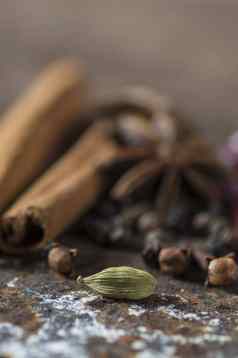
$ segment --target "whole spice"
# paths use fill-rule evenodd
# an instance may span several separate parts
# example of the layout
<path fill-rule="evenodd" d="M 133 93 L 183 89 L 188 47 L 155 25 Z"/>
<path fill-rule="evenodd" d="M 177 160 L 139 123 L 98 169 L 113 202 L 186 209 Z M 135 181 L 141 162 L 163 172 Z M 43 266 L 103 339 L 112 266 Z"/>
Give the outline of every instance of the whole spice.
<path fill-rule="evenodd" d="M 1 212 L 15 199 L 16 195 L 25 189 L 29 183 L 43 172 L 46 167 L 57 155 L 67 132 L 73 125 L 77 116 L 82 110 L 86 89 L 86 78 L 84 69 L 81 64 L 73 60 L 67 59 L 53 63 L 42 72 L 26 92 L 1 116 L 0 127 L 0 141 L 1 145 L 0 158 L 0 188 L 1 192 L 0 201 L 0 210 Z"/>
<path fill-rule="evenodd" d="M 30 250 L 42 247 L 46 242 L 55 238 L 65 227 L 71 223 L 94 202 L 98 194 L 105 189 L 105 185 L 112 180 L 111 176 L 106 176 L 102 169 L 99 170 L 103 164 L 110 167 L 111 163 L 126 162 L 132 160 L 133 163 L 138 162 L 147 157 L 151 152 L 150 148 L 144 147 L 137 148 L 121 145 L 115 139 L 114 135 L 116 131 L 117 121 L 102 121 L 99 117 L 98 122 L 94 123 L 85 136 L 77 142 L 71 150 L 67 153 L 40 178 L 4 215 L 1 221 L 0 247 L 5 251 L 9 253 L 25 253 Z M 113 233 L 112 241 L 117 242 L 121 236 L 121 231 L 115 230 Z M 64 205 L 64 211 L 61 210 L 61 205 Z M 155 113 L 159 113 L 156 106 Z"/>
<path fill-rule="evenodd" d="M 103 98 L 103 101 L 98 103 L 92 115 L 97 118 L 112 118 L 115 124 L 114 133 L 115 138 L 127 148 L 135 149 L 125 153 L 124 159 L 127 159 L 128 154 L 133 155 L 137 153 L 137 149 L 143 147 L 147 149 L 147 154 L 154 153 L 154 148 L 156 152 L 162 152 L 164 156 L 169 150 L 172 144 L 194 134 L 195 131 L 191 124 L 173 115 L 174 110 L 169 100 L 164 97 L 160 96 L 157 92 L 152 89 L 144 87 L 129 87 L 124 89 L 113 97 L 109 95 L 107 99 Z"/>
<path fill-rule="evenodd" d="M 213 286 L 227 286 L 232 285 L 237 282 L 238 278 L 238 268 L 235 259 L 235 255 L 232 253 L 228 255 L 223 257 L 213 259 L 209 262 L 208 269 L 208 273 L 207 284 Z"/>
<path fill-rule="evenodd" d="M 238 252 L 238 130 L 231 135 L 231 136 L 226 143 L 222 149 L 221 153 L 221 157 L 225 166 L 229 169 L 230 175 L 228 179 L 224 185 L 224 190 L 226 197 L 231 209 L 232 229 L 232 245 L 234 246 L 234 250 Z"/>
<path fill-rule="evenodd" d="M 111 160 L 114 156 L 118 154 L 118 149 L 107 135 L 108 122 L 105 123 L 101 122 L 95 124 L 86 131 L 82 138 L 41 177 L 30 187 L 1 218 L 0 227 L 0 246 L 3 251 L 12 254 L 25 254 L 30 251 L 38 249 L 46 245 L 50 240 L 54 240 L 63 230 L 89 208 L 96 200 L 98 196 L 105 188 L 106 183 L 105 179 L 100 170 L 100 165 Z M 97 146 L 98 150 L 94 151 Z"/>
<path fill-rule="evenodd" d="M 150 232 L 157 229 L 159 225 L 159 222 L 157 213 L 155 210 L 151 211 L 153 210 L 149 211 L 148 211 L 141 215 L 139 219 L 138 220 L 137 227 L 139 231 L 143 233 Z"/>
<path fill-rule="evenodd" d="M 185 273 L 189 266 L 191 258 L 191 255 L 190 250 L 181 248 L 174 247 L 170 247 L 168 248 L 164 248 L 160 251 L 159 256 L 159 260 L 160 270 L 165 273 L 177 276 L 182 275 Z"/>
<path fill-rule="evenodd" d="M 82 282 L 95 291 L 100 294 L 106 297 L 117 299 L 122 299 L 137 300 L 145 298 L 153 294 L 155 290 L 157 282 L 153 276 L 147 272 L 131 267 L 121 266 L 123 267 L 116 267 L 108 268 L 100 272 L 88 277 L 84 278 L 79 277 L 77 280 L 80 284 Z"/>
<path fill-rule="evenodd" d="M 146 209 L 143 204 L 140 203 L 135 205 L 119 205 L 106 196 L 103 200 L 97 203 L 82 219 L 80 223 L 83 230 L 90 239 L 104 246 L 111 246 L 131 248 L 135 249 L 141 247 L 141 239 L 138 238 L 137 223 L 138 217 L 144 213 Z"/>
<path fill-rule="evenodd" d="M 170 231 L 175 233 L 178 235 L 185 234 L 190 235 L 192 232 L 192 221 L 194 216 L 199 210 L 201 204 L 198 199 L 197 203 L 193 196 L 194 195 L 189 195 L 185 194 L 183 189 L 183 185 L 180 186 L 181 191 L 178 195 L 178 200 L 171 203 L 171 205 L 168 209 L 167 215 L 163 222 L 164 226 Z M 156 204 L 156 209 L 159 210 L 160 204 L 160 196 L 158 196 Z M 162 215 L 161 213 L 160 219 L 161 220 Z"/>
<path fill-rule="evenodd" d="M 231 225 L 227 219 L 228 218 L 218 216 L 218 217 L 211 218 L 209 225 L 209 234 L 207 242 L 207 248 L 209 253 L 216 256 L 223 256 L 228 253 L 232 251 L 237 251 L 238 249 L 238 243 L 236 243 L 236 240 L 233 240 L 233 234 Z"/>
<path fill-rule="evenodd" d="M 101 109 L 101 114 L 112 116 L 115 120 L 114 137 L 126 148 L 120 157 L 115 159 L 109 166 L 106 172 L 110 178 L 114 177 L 111 193 L 111 197 L 115 200 L 122 203 L 141 200 L 150 200 L 156 207 L 157 212 L 156 216 L 141 220 L 138 226 L 139 230 L 151 226 L 172 229 L 177 233 L 189 233 L 193 231 L 192 223 L 194 215 L 202 210 L 208 210 L 212 203 L 220 201 L 222 194 L 222 186 L 227 172 L 217 158 L 215 153 L 203 137 L 192 128 L 189 123 L 183 120 L 176 115 L 170 105 L 165 105 L 162 99 L 155 92 L 136 88 L 132 88 L 124 92 L 124 96 L 118 96 L 114 102 L 109 100 Z"/>
<path fill-rule="evenodd" d="M 158 94 L 154 89 L 148 87 L 138 86 L 130 86 L 114 93 L 107 94 L 103 98 L 99 99 L 96 110 L 96 115 L 114 117 L 118 118 L 118 134 L 122 133 L 122 141 L 130 145 L 136 144 L 143 145 L 151 143 L 151 139 L 160 145 L 160 149 L 165 153 L 173 141 L 181 140 L 196 133 L 196 129 L 192 126 L 190 121 L 185 120 L 176 112 L 173 104 L 169 98 Z M 153 129 L 148 125 L 148 121 L 153 121 Z M 137 119 L 137 126 L 133 124 L 136 115 Z"/>
<path fill-rule="evenodd" d="M 48 256 L 48 264 L 50 268 L 56 272 L 67 275 L 71 273 L 73 269 L 73 257 L 77 256 L 78 252 L 77 253 L 77 249 L 72 249 L 62 246 L 56 246 L 51 249 Z"/>
<path fill-rule="evenodd" d="M 157 207 L 157 221 L 154 217 L 150 225 L 164 226 L 184 232 L 187 223 L 192 222 L 193 215 L 202 208 L 207 208 L 211 201 L 220 199 L 220 183 L 225 174 L 224 169 L 211 148 L 205 140 L 191 127 L 189 123 L 176 116 L 170 106 L 164 104 L 160 96 L 151 90 L 138 88 L 130 88 L 115 99 L 107 102 L 99 110 L 101 116 L 113 118 L 115 125 L 113 134 L 119 144 L 123 145 L 124 149 L 121 156 L 115 159 L 105 170 L 109 177 L 114 179 L 110 196 L 115 200 L 122 202 L 130 200 L 148 200 L 149 195 Z"/>
<path fill-rule="evenodd" d="M 191 254 L 191 259 L 195 269 L 197 268 L 199 271 L 207 274 L 209 262 L 210 261 L 215 258 L 213 256 L 209 256 L 206 251 L 197 248 L 193 248 Z"/>
<path fill-rule="evenodd" d="M 209 233 L 209 227 L 211 219 L 211 216 L 208 211 L 207 213 L 205 210 L 205 212 L 201 212 L 195 215 L 192 221 L 192 229 L 195 234 L 201 236 L 207 236 Z"/>
<path fill-rule="evenodd" d="M 128 171 L 117 181 L 112 190 L 112 194 L 113 198 L 122 200 L 123 198 L 139 191 L 142 191 L 145 184 L 153 179 L 154 184 L 153 187 L 157 188 L 153 196 L 157 199 L 157 207 L 160 224 L 166 223 L 168 213 L 170 208 L 183 199 L 184 190 L 188 196 L 202 205 L 209 205 L 211 201 L 219 200 L 220 195 L 219 186 L 224 173 L 222 167 L 217 161 L 208 145 L 200 138 L 191 138 L 181 143 L 177 143 L 170 147 L 170 151 L 163 155 L 155 145 L 150 155 Z"/>
<path fill-rule="evenodd" d="M 147 264 L 151 266 L 158 267 L 159 265 L 158 260 L 158 256 L 161 249 L 161 242 L 163 242 L 163 240 L 164 234 L 162 230 L 156 230 L 156 231 L 148 233 L 145 238 L 144 243 L 143 251 L 142 252 L 142 256 Z"/>
<path fill-rule="evenodd" d="M 135 249 L 141 247 L 141 241 L 137 234 L 137 221 L 140 216 L 146 210 L 143 204 L 139 203 L 140 204 L 130 205 L 130 204 L 122 206 L 120 211 L 115 216 L 111 218 L 111 221 L 105 218 L 105 224 L 108 228 L 108 235 L 107 242 L 114 246 L 118 245 L 116 246 L 131 248 Z"/>

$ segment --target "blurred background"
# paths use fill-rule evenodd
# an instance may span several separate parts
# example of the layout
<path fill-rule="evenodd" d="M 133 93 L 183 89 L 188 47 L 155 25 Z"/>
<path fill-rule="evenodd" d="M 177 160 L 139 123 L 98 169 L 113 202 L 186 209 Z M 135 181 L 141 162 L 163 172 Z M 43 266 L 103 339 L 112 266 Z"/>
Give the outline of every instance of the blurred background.
<path fill-rule="evenodd" d="M 93 87 L 99 91 L 105 89 L 116 88 L 123 84 L 141 83 L 155 87 L 162 93 L 171 96 L 187 115 L 199 125 L 213 143 L 219 143 L 238 126 L 238 43 L 237 39 L 238 27 L 238 1 L 220 0 L 184 0 L 176 1 L 146 0 L 111 1 L 75 0 L 43 0 L 39 1 L 25 0 L 0 0 L 1 9 L 0 14 L 0 100 L 1 112 L 14 99 L 44 65 L 54 59 L 68 55 L 79 56 L 88 67 Z"/>

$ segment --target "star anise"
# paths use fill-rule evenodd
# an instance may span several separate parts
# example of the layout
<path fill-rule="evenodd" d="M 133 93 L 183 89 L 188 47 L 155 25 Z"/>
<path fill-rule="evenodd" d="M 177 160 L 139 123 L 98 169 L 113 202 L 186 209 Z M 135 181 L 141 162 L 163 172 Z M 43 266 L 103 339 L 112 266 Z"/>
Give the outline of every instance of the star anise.
<path fill-rule="evenodd" d="M 113 124 L 110 133 L 121 147 L 120 154 L 114 162 L 110 164 L 106 171 L 113 184 L 111 192 L 112 198 L 121 201 L 137 194 L 144 193 L 149 197 L 145 188 L 149 189 L 156 205 L 160 223 L 164 223 L 167 219 L 171 208 L 174 208 L 184 202 L 187 197 L 192 198 L 195 205 L 199 203 L 209 205 L 216 200 L 219 200 L 219 185 L 224 175 L 223 168 L 217 160 L 212 150 L 205 140 L 198 134 L 190 124 L 177 116 L 165 100 L 153 91 L 143 88 L 132 88 L 125 91 L 120 95 L 98 107 L 95 118 L 109 118 Z"/>
<path fill-rule="evenodd" d="M 91 114 L 94 119 L 98 120 L 107 118 L 113 122 L 114 126 L 114 133 L 117 137 L 116 139 L 125 147 L 140 146 L 147 147 L 154 143 L 160 144 L 160 151 L 162 146 L 168 146 L 175 141 L 188 137 L 196 132 L 193 126 L 181 117 L 180 119 L 178 114 L 171 102 L 168 98 L 160 95 L 151 88 L 136 86 L 126 88 L 115 94 L 99 100 Z"/>
<path fill-rule="evenodd" d="M 146 149 L 143 155 L 137 163 L 128 169 L 116 182 L 111 190 L 111 194 L 114 199 L 121 200 L 126 198 L 137 192 L 144 190 L 146 184 L 153 182 L 154 194 L 158 215 L 162 224 L 166 221 L 170 208 L 175 206 L 184 198 L 184 194 L 194 199 L 194 201 L 206 204 L 208 208 L 211 203 L 220 199 L 219 185 L 221 184 L 224 174 L 224 170 L 216 158 L 208 144 L 200 136 L 191 136 L 182 141 L 176 140 L 172 142 L 164 143 L 160 141 L 156 141 L 156 131 L 154 127 L 156 123 L 150 124 L 152 134 L 148 137 L 148 131 L 145 131 L 147 142 Z M 132 163 L 133 158 L 137 158 L 138 148 L 136 148 L 125 151 L 120 160 L 126 162 L 131 161 Z M 114 163 L 115 167 L 118 164 Z"/>

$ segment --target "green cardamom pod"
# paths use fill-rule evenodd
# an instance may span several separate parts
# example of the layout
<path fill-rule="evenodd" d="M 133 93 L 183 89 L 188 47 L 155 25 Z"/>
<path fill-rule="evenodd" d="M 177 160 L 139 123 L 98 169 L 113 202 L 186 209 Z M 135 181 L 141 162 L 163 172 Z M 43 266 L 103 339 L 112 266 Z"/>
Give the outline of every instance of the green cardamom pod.
<path fill-rule="evenodd" d="M 142 270 L 131 267 L 121 266 L 123 267 L 116 267 L 108 268 L 102 271 L 85 278 L 78 277 L 77 282 L 82 282 L 95 291 L 104 296 L 117 299 L 126 299 L 137 300 L 145 298 L 153 294 L 157 283 L 156 279 L 149 273 Z"/>

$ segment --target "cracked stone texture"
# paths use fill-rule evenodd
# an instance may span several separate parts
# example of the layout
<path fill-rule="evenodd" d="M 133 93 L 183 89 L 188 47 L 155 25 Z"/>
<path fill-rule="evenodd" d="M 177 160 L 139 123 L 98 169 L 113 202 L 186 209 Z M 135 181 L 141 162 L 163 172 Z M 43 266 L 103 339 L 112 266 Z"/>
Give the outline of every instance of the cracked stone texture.
<path fill-rule="evenodd" d="M 238 81 L 237 60 L 238 49 L 237 36 L 238 4 L 234 1 L 192 1 L 182 0 L 178 2 L 130 0 L 124 3 L 107 1 L 55 0 L 48 1 L 12 0 L 7 1 L 0 0 L 0 41 L 1 45 L 0 68 L 0 104 L 2 112 L 32 79 L 37 71 L 52 59 L 68 55 L 80 56 L 88 66 L 93 87 L 103 91 L 113 89 L 123 84 L 140 83 L 150 85 L 172 97 L 186 115 L 197 124 L 213 143 L 218 144 L 224 141 L 227 135 L 237 128 L 238 109 L 237 104 Z M 237 290 L 205 289 L 201 282 L 185 282 L 158 274 L 158 289 L 154 296 L 141 302 L 120 302 L 101 298 L 83 287 L 77 287 L 74 281 L 57 276 L 48 270 L 44 254 L 27 259 L 0 257 L 0 357 L 32 358 L 37 357 L 137 357 L 141 358 L 160 357 L 233 357 L 238 355 L 238 299 Z M 76 268 L 83 276 L 113 265 L 128 265 L 145 268 L 139 254 L 120 250 L 102 249 L 83 241 L 81 237 L 66 235 L 64 241 L 81 249 Z"/>

